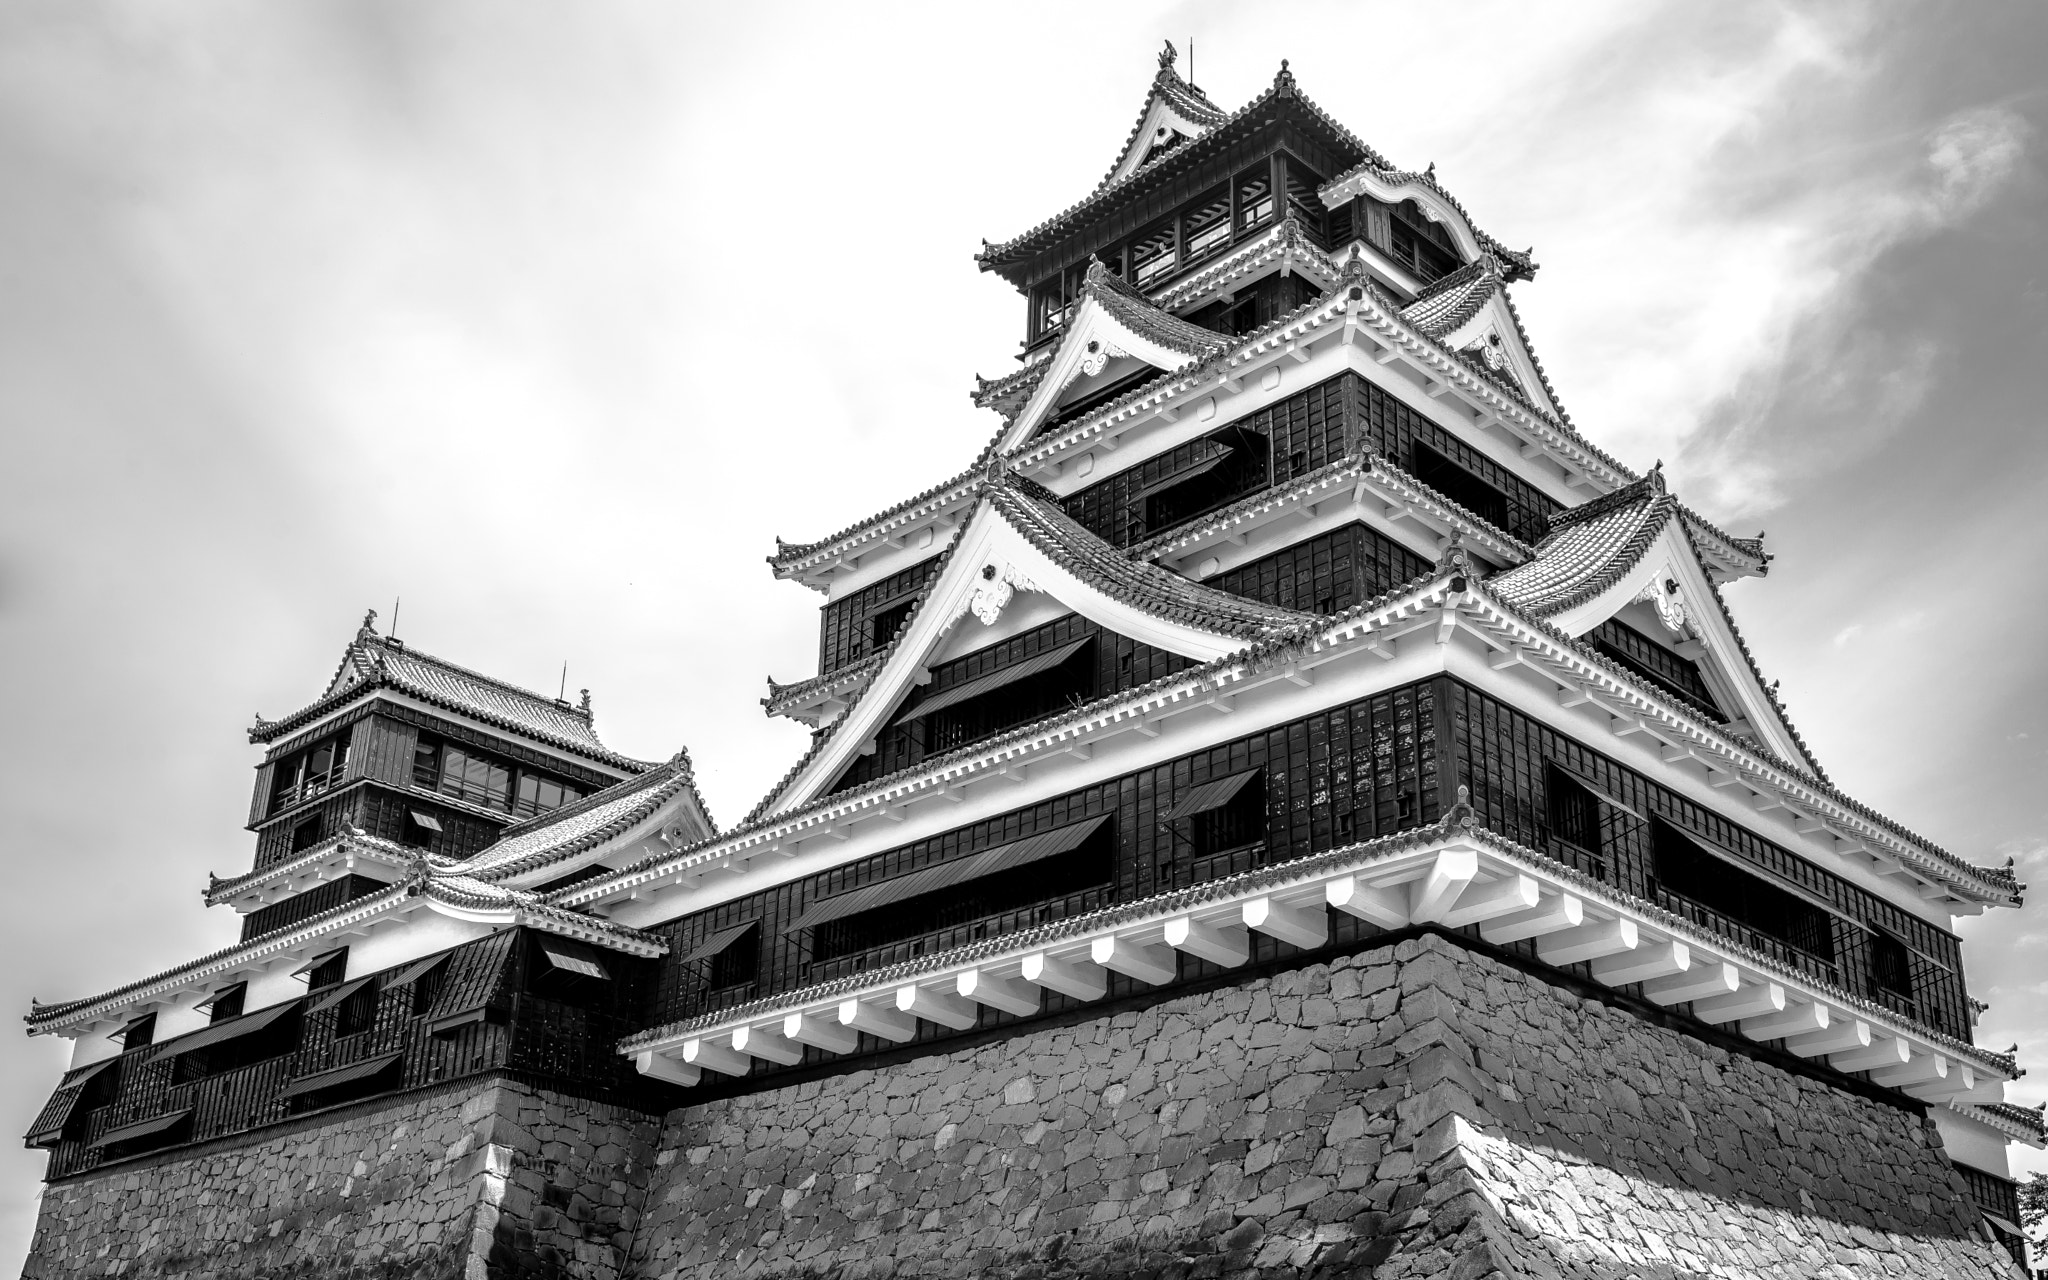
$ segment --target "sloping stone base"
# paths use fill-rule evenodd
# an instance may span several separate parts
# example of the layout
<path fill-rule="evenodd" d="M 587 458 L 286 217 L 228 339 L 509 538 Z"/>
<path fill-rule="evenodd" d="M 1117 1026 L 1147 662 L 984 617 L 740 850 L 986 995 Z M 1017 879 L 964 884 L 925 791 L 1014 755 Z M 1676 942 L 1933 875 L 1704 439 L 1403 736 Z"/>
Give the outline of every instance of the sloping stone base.
<path fill-rule="evenodd" d="M 235 1141 L 133 1162 L 47 1187 L 24 1278 L 109 1276 L 241 1280 L 567 1278 L 605 1280 L 620 1276 L 657 1134 L 652 1117 L 487 1078 L 405 1097 L 380 1107 L 367 1104 Z"/>
<path fill-rule="evenodd" d="M 1003 1042 L 691 1107 L 669 1116 L 631 1269 L 639 1277 L 1081 1276 L 1580 1277 L 2014 1276 L 2011 1260 L 1989 1240 L 1926 1118 L 1656 1024 L 1432 935 L 1383 949 Z"/>

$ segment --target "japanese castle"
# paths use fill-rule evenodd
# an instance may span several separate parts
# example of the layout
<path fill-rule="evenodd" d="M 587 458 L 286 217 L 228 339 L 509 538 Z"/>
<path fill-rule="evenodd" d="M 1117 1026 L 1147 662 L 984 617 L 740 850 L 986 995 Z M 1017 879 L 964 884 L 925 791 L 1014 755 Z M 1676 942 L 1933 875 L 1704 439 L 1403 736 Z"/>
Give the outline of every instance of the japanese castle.
<path fill-rule="evenodd" d="M 2042 1113 L 2006 1100 L 2017 1062 L 1978 1045 L 1955 918 L 2023 903 L 2013 872 L 1955 855 L 1835 787 L 1788 717 L 1722 595 L 1725 584 L 1769 572 L 1763 541 L 1718 529 L 1650 470 L 1606 454 L 1564 409 L 1512 301 L 1538 262 L 1490 236 L 1433 172 L 1402 169 L 1317 108 L 1285 68 L 1243 108 L 1225 111 L 1179 74 L 1169 45 L 1135 126 L 1095 190 L 976 262 L 1023 297 L 1026 326 L 1016 368 L 972 388 L 955 477 L 828 536 L 775 546 L 772 573 L 822 598 L 817 674 L 768 688 L 765 709 L 809 728 L 810 746 L 749 814 L 721 830 L 699 797 L 688 752 L 646 763 L 603 745 L 590 706 L 527 691 L 421 651 L 364 621 L 312 702 L 254 727 L 253 863 L 201 888 L 205 905 L 240 915 L 240 941 L 106 992 L 34 1005 L 28 1030 L 71 1041 L 71 1062 L 26 1138 L 49 1152 L 43 1245 L 59 1190 L 365 1115 L 464 1080 L 508 1079 L 651 1116 L 936 1055 L 1430 936 L 1865 1104 L 1924 1115 L 1991 1246 L 2021 1254 L 2008 1143 L 2043 1144 Z"/>

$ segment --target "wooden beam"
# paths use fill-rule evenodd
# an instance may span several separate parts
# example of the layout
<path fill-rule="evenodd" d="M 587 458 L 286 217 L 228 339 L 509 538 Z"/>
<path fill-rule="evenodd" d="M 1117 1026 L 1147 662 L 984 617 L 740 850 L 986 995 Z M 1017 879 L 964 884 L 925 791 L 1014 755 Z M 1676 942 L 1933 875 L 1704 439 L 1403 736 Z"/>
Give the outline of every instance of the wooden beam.
<path fill-rule="evenodd" d="M 858 1046 L 858 1035 L 851 1028 L 817 1015 L 799 1012 L 786 1015 L 782 1027 L 784 1037 L 796 1043 L 807 1044 L 835 1053 L 852 1053 Z"/>
<path fill-rule="evenodd" d="M 1592 972 L 1596 979 L 1610 986 L 1620 986 L 1683 974 L 1691 968 L 1691 953 L 1687 944 L 1676 940 L 1646 942 L 1628 952 L 1596 959 L 1592 962 Z"/>
<path fill-rule="evenodd" d="M 1532 877 L 1516 874 L 1509 874 L 1489 883 L 1471 883 L 1443 917 L 1442 923 L 1449 927 L 1462 927 L 1494 920 L 1504 916 L 1533 909 L 1540 904 L 1540 887 Z"/>
<path fill-rule="evenodd" d="M 893 1007 L 885 1008 L 855 998 L 841 1001 L 837 1010 L 840 1023 L 844 1026 L 896 1042 L 910 1041 L 916 1034 L 915 1019 L 899 1014 Z"/>
<path fill-rule="evenodd" d="M 1836 1053 L 1866 1050 L 1872 1047 L 1872 1030 L 1868 1023 L 1860 1019 L 1849 1018 L 1836 1023 L 1824 1030 L 1793 1036 L 1787 1039 L 1786 1049 L 1799 1057 L 1817 1057 Z"/>
<path fill-rule="evenodd" d="M 1167 920 L 1164 932 L 1167 945 L 1223 967 L 1235 967 L 1243 964 L 1249 959 L 1249 938 L 1245 929 L 1183 916 Z"/>
<path fill-rule="evenodd" d="M 1328 918 L 1322 903 L 1295 905 L 1283 904 L 1270 897 L 1258 897 L 1244 903 L 1240 912 L 1245 924 L 1250 928 L 1303 949 L 1315 949 L 1328 941 Z"/>
<path fill-rule="evenodd" d="M 1019 1016 L 1025 1016 L 1038 1013 L 1041 1003 L 1040 988 L 1037 984 L 997 977 L 982 969 L 971 969 L 957 975 L 956 988 L 960 997 Z"/>
<path fill-rule="evenodd" d="M 1502 945 L 1582 926 L 1584 919 L 1583 901 L 1573 895 L 1561 893 L 1542 900 L 1535 906 L 1480 923 L 1481 937 L 1491 943 Z"/>
<path fill-rule="evenodd" d="M 963 1030 L 975 1026 L 979 1019 L 979 1013 L 974 1004 L 957 996 L 912 984 L 899 987 L 895 994 L 895 1004 L 899 1012 L 913 1015 L 955 1030 Z"/>
<path fill-rule="evenodd" d="M 1096 964 L 1153 985 L 1161 985 L 1173 981 L 1177 974 L 1177 962 L 1172 951 L 1165 946 L 1142 945 L 1130 940 L 1113 936 L 1095 939 L 1090 947 L 1090 958 Z"/>
<path fill-rule="evenodd" d="M 1411 887 L 1409 918 L 1412 923 L 1419 924 L 1441 921 L 1477 874 L 1477 853 L 1469 849 L 1447 849 L 1439 852 L 1425 875 Z"/>
<path fill-rule="evenodd" d="M 1684 972 L 1646 982 L 1643 995 L 1654 1003 L 1666 1006 L 1732 995 L 1740 989 L 1740 975 L 1735 965 L 1724 962 L 1709 961 L 1694 966 Z"/>
<path fill-rule="evenodd" d="M 1741 1029 L 1746 1036 L 1758 1040 L 1772 1040 L 1828 1030 L 1831 1020 L 1828 1007 L 1817 1003 L 1790 1004 L 1782 1011 L 1741 1020 Z"/>
<path fill-rule="evenodd" d="M 749 1056 L 736 1052 L 727 1045 L 700 1038 L 685 1040 L 680 1057 L 687 1066 L 713 1070 L 727 1075 L 744 1076 L 750 1071 L 752 1061 Z"/>
<path fill-rule="evenodd" d="M 1613 955 L 1634 950 L 1639 942 L 1638 928 L 1633 921 L 1618 918 L 1611 920 L 1594 920 L 1538 938 L 1537 945 L 1539 958 L 1552 965 L 1566 965 Z"/>
<path fill-rule="evenodd" d="M 1055 958 L 1045 952 L 1025 956 L 1022 967 L 1022 979 L 1078 1000 L 1099 1000 L 1105 994 L 1107 974 L 1102 967 L 1087 960 Z"/>
<path fill-rule="evenodd" d="M 804 1047 L 785 1038 L 778 1028 L 743 1026 L 733 1031 L 731 1041 L 734 1051 L 781 1065 L 794 1065 L 801 1061 Z"/>
<path fill-rule="evenodd" d="M 1348 875 L 1338 877 L 1325 884 L 1326 902 L 1339 910 L 1385 929 L 1405 928 L 1409 922 L 1409 903 L 1406 885 L 1379 887 L 1368 884 L 1360 877 Z"/>
<path fill-rule="evenodd" d="M 636 1069 L 640 1074 L 669 1083 L 685 1087 L 693 1086 L 699 1083 L 702 1073 L 700 1068 L 683 1064 L 673 1059 L 651 1051 L 642 1051 L 635 1056 Z"/>
<path fill-rule="evenodd" d="M 1783 987 L 1777 983 L 1764 982 L 1751 986 L 1746 986 L 1731 995 L 1695 1000 L 1693 1014 L 1702 1021 L 1716 1025 L 1737 1020 L 1781 1012 L 1787 1007 L 1787 996 Z"/>
<path fill-rule="evenodd" d="M 1876 1071 L 1904 1066 L 1911 1061 L 1911 1049 L 1906 1041 L 1891 1037 L 1877 1038 L 1868 1046 L 1829 1056 L 1830 1065 L 1843 1072 Z"/>

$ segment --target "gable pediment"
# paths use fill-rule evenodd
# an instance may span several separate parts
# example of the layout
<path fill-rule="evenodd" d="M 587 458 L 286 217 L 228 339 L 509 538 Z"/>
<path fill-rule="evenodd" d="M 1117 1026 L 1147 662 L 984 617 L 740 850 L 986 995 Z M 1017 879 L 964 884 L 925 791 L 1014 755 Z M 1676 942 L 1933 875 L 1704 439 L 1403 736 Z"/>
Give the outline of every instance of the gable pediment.
<path fill-rule="evenodd" d="M 1174 70 L 1178 52 L 1169 41 L 1159 55 L 1159 67 L 1138 120 L 1117 159 L 1098 189 L 1122 182 L 1150 162 L 1209 131 L 1227 116 Z"/>
<path fill-rule="evenodd" d="M 1081 296 L 1033 391 L 1003 435 L 999 448 L 1006 451 L 1028 440 L 1065 405 L 1074 403 L 1145 371 L 1171 372 L 1226 350 L 1230 339 L 1164 312 L 1097 262 L 1090 265 Z"/>
<path fill-rule="evenodd" d="M 1130 558 L 1069 520 L 1050 496 L 1006 475 L 988 481 L 955 545 L 872 679 L 822 742 L 758 812 L 766 817 L 788 811 L 824 794 L 930 673 L 933 666 L 1064 614 L 1077 614 L 1106 630 L 1197 662 L 1208 662 L 1314 620 L 1312 615 L 1261 604 L 1193 583 L 1159 566 Z"/>
<path fill-rule="evenodd" d="M 1612 619 L 1697 667 L 1733 733 L 1754 738 L 1779 757 L 1817 768 L 1768 694 L 1679 519 L 1668 519 L 1636 563 L 1591 598 L 1550 618 L 1552 623 L 1577 638 L 1585 639 Z"/>

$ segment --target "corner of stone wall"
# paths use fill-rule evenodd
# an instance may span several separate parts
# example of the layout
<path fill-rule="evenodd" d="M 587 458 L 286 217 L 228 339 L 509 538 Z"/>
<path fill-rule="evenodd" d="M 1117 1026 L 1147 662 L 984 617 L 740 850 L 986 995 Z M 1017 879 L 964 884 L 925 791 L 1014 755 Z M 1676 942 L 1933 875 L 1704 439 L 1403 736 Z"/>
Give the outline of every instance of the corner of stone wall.
<path fill-rule="evenodd" d="M 653 1161 L 654 1118 L 495 1079 L 347 1113 L 325 1123 L 72 1179 L 46 1188 L 23 1280 L 111 1276 L 143 1278 L 205 1276 L 212 1280 L 586 1280 L 620 1277 Z"/>

